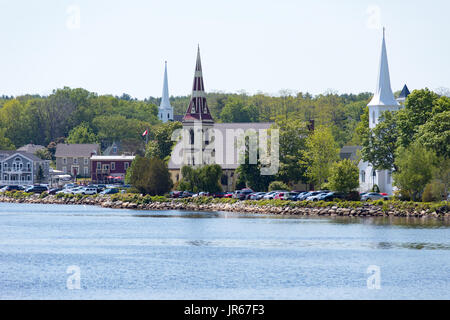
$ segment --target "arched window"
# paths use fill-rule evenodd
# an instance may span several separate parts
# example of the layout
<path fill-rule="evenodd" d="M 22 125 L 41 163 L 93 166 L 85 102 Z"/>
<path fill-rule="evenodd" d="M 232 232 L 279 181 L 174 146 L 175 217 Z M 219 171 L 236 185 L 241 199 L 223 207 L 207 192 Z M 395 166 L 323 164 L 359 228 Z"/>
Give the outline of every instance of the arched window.
<path fill-rule="evenodd" d="M 167 119 L 169 119 L 170 118 L 170 114 L 168 113 L 167 115 Z"/>
<path fill-rule="evenodd" d="M 189 133 L 190 135 L 190 144 L 193 145 L 194 143 L 194 133 L 193 129 L 190 129 Z"/>
<path fill-rule="evenodd" d="M 375 114 L 376 114 L 374 110 L 373 112 L 373 121 L 374 125 L 376 122 L 376 118 Z"/>
<path fill-rule="evenodd" d="M 365 183 L 365 175 L 366 175 L 364 170 L 362 170 L 361 173 L 361 182 L 364 183 Z"/>

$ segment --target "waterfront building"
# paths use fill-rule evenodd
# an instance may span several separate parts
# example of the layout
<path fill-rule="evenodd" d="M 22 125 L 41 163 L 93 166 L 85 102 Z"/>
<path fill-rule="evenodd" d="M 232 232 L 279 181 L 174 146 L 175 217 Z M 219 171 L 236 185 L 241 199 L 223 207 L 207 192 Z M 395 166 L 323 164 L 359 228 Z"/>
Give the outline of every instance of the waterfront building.
<path fill-rule="evenodd" d="M 33 154 L 21 151 L 2 150 L 0 153 L 0 185 L 32 185 L 36 183 L 41 183 L 46 184 L 49 180 L 49 176 L 50 160 L 43 160 Z"/>
<path fill-rule="evenodd" d="M 115 155 L 108 156 L 102 155 L 94 155 L 90 158 L 91 168 L 91 178 L 92 182 L 97 183 L 111 183 L 116 182 L 123 181 L 125 177 L 127 169 L 131 166 L 132 161 L 134 160 L 135 156 Z"/>
<path fill-rule="evenodd" d="M 78 177 L 89 178 L 91 175 L 90 166 L 90 159 L 92 155 L 100 155 L 100 148 L 99 144 L 57 144 L 55 153 L 56 163 L 56 169 L 61 171 L 65 174 L 69 174 L 74 178 Z"/>

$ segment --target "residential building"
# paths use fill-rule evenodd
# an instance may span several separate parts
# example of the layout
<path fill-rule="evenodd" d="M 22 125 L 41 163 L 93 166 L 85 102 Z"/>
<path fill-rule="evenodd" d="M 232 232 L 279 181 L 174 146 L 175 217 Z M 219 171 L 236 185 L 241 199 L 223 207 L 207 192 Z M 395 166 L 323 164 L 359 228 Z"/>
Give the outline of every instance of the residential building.
<path fill-rule="evenodd" d="M 86 178 L 91 177 L 91 165 L 90 160 L 92 155 L 100 155 L 100 146 L 97 144 L 58 144 L 56 148 L 55 156 L 56 160 L 56 169 L 61 171 L 66 174 L 69 174 L 73 177 L 81 177 Z"/>
<path fill-rule="evenodd" d="M 45 150 L 45 147 L 41 145 L 27 144 L 17 149 L 17 151 L 25 152 L 27 153 L 34 154 L 38 151 L 41 150 Z"/>
<path fill-rule="evenodd" d="M 115 155 L 111 156 L 93 155 L 90 160 L 91 162 L 91 178 L 93 182 L 100 183 L 108 183 L 116 181 L 123 181 L 125 177 L 127 169 L 131 166 L 132 161 L 134 160 L 135 156 Z"/>
<path fill-rule="evenodd" d="M 43 160 L 33 154 L 21 151 L 12 151 L 9 150 L 5 151 L 0 151 L 0 185 L 31 185 L 37 183 L 48 183 L 49 177 L 50 160 Z"/>

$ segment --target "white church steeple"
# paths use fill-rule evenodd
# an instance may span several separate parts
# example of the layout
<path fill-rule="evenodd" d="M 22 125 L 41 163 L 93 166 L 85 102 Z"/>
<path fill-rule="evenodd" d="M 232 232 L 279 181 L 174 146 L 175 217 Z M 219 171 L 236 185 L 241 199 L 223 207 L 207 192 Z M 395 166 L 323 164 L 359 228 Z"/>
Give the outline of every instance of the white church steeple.
<path fill-rule="evenodd" d="M 171 105 L 170 106 L 169 95 L 168 85 L 167 66 L 167 60 L 165 63 L 164 79 L 162 97 L 161 102 L 159 108 L 159 119 L 165 123 L 165 122 L 169 121 L 173 121 L 173 109 Z"/>
<path fill-rule="evenodd" d="M 377 83 L 375 93 L 372 99 L 368 105 L 370 112 L 369 116 L 370 120 L 370 128 L 375 127 L 382 112 L 387 110 L 394 111 L 398 110 L 400 106 L 398 102 L 394 97 L 391 87 L 389 69 L 388 62 L 385 39 L 385 30 L 383 27 L 383 35 L 381 53 Z"/>

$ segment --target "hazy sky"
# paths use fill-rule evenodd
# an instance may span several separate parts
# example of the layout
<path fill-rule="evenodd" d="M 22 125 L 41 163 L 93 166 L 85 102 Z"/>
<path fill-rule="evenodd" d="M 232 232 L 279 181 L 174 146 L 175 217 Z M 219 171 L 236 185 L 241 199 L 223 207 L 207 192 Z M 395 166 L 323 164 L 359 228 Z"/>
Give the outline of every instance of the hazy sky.
<path fill-rule="evenodd" d="M 168 60 L 169 89 L 171 95 L 190 94 L 194 70 L 197 44 L 200 44 L 206 91 L 234 92 L 244 90 L 250 93 L 262 92 L 273 94 L 285 89 L 316 94 L 332 89 L 340 93 L 351 92 L 373 91 L 375 87 L 382 35 L 381 26 L 386 26 L 387 49 L 393 90 L 400 90 L 405 82 L 412 89 L 450 87 L 450 0 L 391 0 L 387 1 L 335 0 L 304 1 L 296 0 L 220 0 L 141 1 L 65 0 L 0 0 L 0 94 L 17 95 L 27 93 L 49 94 L 53 89 L 65 86 L 85 88 L 98 93 L 119 95 L 124 92 L 139 98 L 161 95 L 164 61 Z"/>

